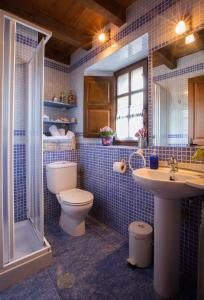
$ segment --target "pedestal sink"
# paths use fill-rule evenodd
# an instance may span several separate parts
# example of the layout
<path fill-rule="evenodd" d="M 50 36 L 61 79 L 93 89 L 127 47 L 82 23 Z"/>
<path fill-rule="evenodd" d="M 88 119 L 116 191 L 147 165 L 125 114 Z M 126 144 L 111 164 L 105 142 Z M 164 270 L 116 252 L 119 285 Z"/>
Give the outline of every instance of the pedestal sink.
<path fill-rule="evenodd" d="M 133 170 L 133 178 L 141 187 L 153 193 L 154 195 L 154 288 L 157 293 L 164 298 L 174 297 L 178 293 L 179 287 L 179 267 L 180 233 L 180 200 L 186 198 L 198 196 L 204 194 L 203 190 L 194 186 L 190 185 L 191 181 L 204 177 L 204 174 L 192 171 L 180 170 L 174 175 L 174 181 L 170 180 L 170 170 L 167 168 L 161 168 L 157 170 L 153 170 L 146 168 Z"/>

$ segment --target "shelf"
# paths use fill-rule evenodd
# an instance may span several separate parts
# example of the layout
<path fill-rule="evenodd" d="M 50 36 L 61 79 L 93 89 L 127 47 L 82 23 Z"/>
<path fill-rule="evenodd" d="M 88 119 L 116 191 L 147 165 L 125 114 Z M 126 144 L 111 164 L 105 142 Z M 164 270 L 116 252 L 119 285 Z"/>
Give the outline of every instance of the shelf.
<path fill-rule="evenodd" d="M 50 107 L 61 108 L 70 109 L 76 107 L 76 105 L 74 104 L 70 104 L 58 102 L 56 102 L 48 100 L 44 100 L 44 106 Z"/>
<path fill-rule="evenodd" d="M 68 125 L 74 125 L 77 123 L 75 122 L 70 122 L 56 121 L 44 121 L 43 120 L 44 124 L 49 124 L 47 125 L 52 124 Z"/>

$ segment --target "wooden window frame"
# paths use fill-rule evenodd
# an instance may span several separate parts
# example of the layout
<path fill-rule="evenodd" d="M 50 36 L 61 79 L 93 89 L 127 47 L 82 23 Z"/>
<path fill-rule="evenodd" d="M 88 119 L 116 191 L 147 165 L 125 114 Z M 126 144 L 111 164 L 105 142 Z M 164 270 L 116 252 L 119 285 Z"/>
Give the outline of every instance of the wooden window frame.
<path fill-rule="evenodd" d="M 117 97 L 118 99 L 117 92 L 117 85 L 118 77 L 126 73 L 128 73 L 129 82 L 128 93 L 123 93 L 125 94 L 120 95 L 120 97 L 124 96 L 128 96 L 129 106 L 130 108 L 131 99 L 131 95 L 132 95 L 139 92 L 139 91 L 143 91 L 144 93 L 143 117 L 143 124 L 144 128 L 148 129 L 148 59 L 146 58 L 144 59 L 139 61 L 114 73 L 115 83 L 115 108 L 116 106 L 115 113 L 115 129 L 116 127 L 117 107 Z M 136 91 L 131 92 L 131 71 L 132 71 L 143 66 L 144 82 L 144 87 L 142 90 Z M 114 138 L 114 144 L 117 145 L 125 145 L 134 146 L 138 145 L 138 141 L 136 141 L 125 139 L 122 140 Z"/>

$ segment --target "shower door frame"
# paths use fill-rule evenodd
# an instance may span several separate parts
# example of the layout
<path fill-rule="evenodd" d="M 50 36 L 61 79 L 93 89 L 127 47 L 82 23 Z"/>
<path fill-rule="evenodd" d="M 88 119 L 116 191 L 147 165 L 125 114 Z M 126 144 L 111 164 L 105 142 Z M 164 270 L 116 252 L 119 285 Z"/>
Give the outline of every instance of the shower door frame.
<path fill-rule="evenodd" d="M 44 216 L 43 193 L 43 140 L 42 136 L 43 132 L 43 119 L 41 118 L 39 126 L 41 129 L 40 143 L 39 156 L 41 157 L 40 164 L 38 172 L 42 183 L 40 187 L 36 186 L 36 180 L 33 187 L 31 177 L 33 164 L 32 161 L 32 146 L 30 146 L 33 138 L 32 133 L 32 129 L 36 130 L 35 124 L 33 125 L 35 117 L 34 112 L 31 108 L 41 99 L 40 110 L 41 116 L 43 115 L 43 99 L 42 99 L 44 92 L 44 52 L 45 42 L 43 37 L 37 47 L 31 59 L 27 64 L 27 95 L 28 100 L 27 103 L 27 122 L 26 129 L 27 127 L 26 140 L 26 161 L 27 159 L 26 170 L 27 175 L 26 180 L 27 189 L 26 187 L 27 211 L 27 218 L 31 221 L 34 230 L 40 242 L 43 244 L 44 230 Z M 39 189 L 39 197 L 38 202 L 39 206 L 37 209 L 36 205 L 37 205 L 33 189 L 35 190 Z M 39 74 L 38 63 L 42 59 L 43 67 Z M 39 95 L 36 91 L 36 86 L 40 87 Z M 36 210 L 39 209 L 39 216 L 36 216 Z M 36 218 L 39 217 L 39 224 L 35 224 L 37 223 Z M 37 168 L 34 168 L 35 173 Z M 34 156 L 36 153 L 34 150 Z"/>
<path fill-rule="evenodd" d="M 3 130 L 3 121 L 2 123 L 3 108 L 2 104 L 3 98 L 3 59 L 4 61 L 3 54 L 3 43 L 1 43 L 0 48 L 0 102 L 0 130 L 0 166 L 2 166 L 3 160 L 3 134 L 2 136 Z M 4 168 L 0 167 L 0 250 L 1 248 L 0 252 L 0 272 L 3 268 L 3 251 L 4 247 L 3 242 L 3 169 Z M 4 34 L 4 18 L 2 14 L 2 12 L 0 12 L 0 40 L 3 41 Z"/>
<path fill-rule="evenodd" d="M 13 20 L 9 20 L 9 26 L 8 47 L 6 55 L 5 54 L 4 43 L 4 39 L 6 24 L 5 26 L 7 17 L 0 15 L 1 21 L 1 26 L 0 39 L 3 41 L 2 46 L 0 51 L 1 55 L 1 105 L 1 123 L 0 127 L 1 141 L 0 140 L 1 146 L 0 160 L 1 172 L 1 179 L 0 183 L 1 187 L 0 189 L 1 193 L 1 218 L 0 227 L 1 237 L 0 246 L 2 250 L 0 260 L 0 271 L 5 263 L 4 258 L 4 247 L 5 241 L 3 227 L 5 219 L 7 223 L 8 244 L 6 249 L 8 254 L 7 261 L 6 263 L 8 263 L 13 259 L 14 255 L 14 191 L 13 168 L 14 165 L 13 160 L 13 140 L 14 106 L 15 77 L 15 41 L 14 37 L 16 32 L 16 24 Z M 5 162 L 6 164 L 7 175 L 6 182 L 6 186 L 4 186 L 3 169 Z M 6 74 L 7 80 L 3 78 L 5 70 L 5 57 L 9 63 L 9 68 L 7 68 Z M 7 214 L 5 218 L 3 212 L 5 204 L 3 200 L 6 195 L 7 201 L 7 208 L 6 206 Z M 4 139 L 6 139 L 7 147 L 6 157 L 4 157 L 5 150 L 3 150 L 4 144 Z M 7 104 L 4 103 L 5 97 L 4 90 L 6 84 L 6 91 L 8 98 Z M 8 115 L 4 116 L 4 106 L 8 106 Z M 5 133 L 5 126 L 4 122 L 6 122 L 7 128 L 7 132 Z M 9 136 L 9 132 L 11 133 Z"/>
<path fill-rule="evenodd" d="M 9 262 L 4 264 L 4 235 L 3 212 L 3 117 L 3 101 L 4 95 L 3 91 L 4 79 L 4 37 L 5 19 L 8 19 L 11 23 L 14 30 L 16 27 L 16 23 L 21 24 L 29 28 L 37 31 L 45 35 L 45 45 L 52 35 L 51 32 L 16 16 L 5 11 L 0 9 L 0 41 L 3 41 L 0 44 L 0 283 L 0 290 L 8 285 L 8 278 L 13 282 L 18 280 L 17 278 L 13 278 L 12 272 L 16 272 L 17 269 L 14 269 L 18 266 L 22 271 L 24 270 L 28 274 L 32 272 L 32 269 L 28 268 L 30 266 L 34 263 L 33 268 L 38 269 L 43 266 L 43 262 L 42 258 L 45 259 L 44 265 L 48 264 L 51 259 L 51 249 L 49 244 L 44 237 L 44 241 L 45 247 L 28 255 L 18 259 L 12 261 L 14 249 L 13 240 L 14 242 L 14 216 L 11 215 L 9 221 L 10 225 L 9 236 L 9 254 Z M 8 172 L 9 179 L 7 179 L 7 185 L 12 183 L 12 187 L 8 191 L 10 199 L 8 200 L 13 207 L 14 201 L 13 188 L 13 164 L 9 162 L 9 168 Z M 12 56 L 13 66 L 8 66 L 10 74 L 11 72 L 13 77 L 15 68 L 14 60 L 15 58 L 15 52 L 11 48 L 11 52 L 8 56 Z M 10 97 L 9 101 L 13 104 L 14 98 L 14 80 L 11 84 L 11 87 L 9 95 Z M 12 160 L 11 151 L 13 152 L 13 133 L 12 131 L 9 140 L 10 145 L 9 150 L 10 158 L 12 162 Z M 41 266 L 36 266 L 36 259 L 41 259 Z M 11 117 L 10 124 L 10 128 L 13 128 L 13 117 Z M 23 274 L 17 274 L 15 275 L 19 275 L 19 278 L 23 276 Z M 13 215 L 13 210 L 8 214 Z M 28 266 L 24 265 L 27 261 Z M 13 43 L 15 44 L 15 39 L 13 39 Z M 12 112 L 13 115 L 13 109 Z"/>

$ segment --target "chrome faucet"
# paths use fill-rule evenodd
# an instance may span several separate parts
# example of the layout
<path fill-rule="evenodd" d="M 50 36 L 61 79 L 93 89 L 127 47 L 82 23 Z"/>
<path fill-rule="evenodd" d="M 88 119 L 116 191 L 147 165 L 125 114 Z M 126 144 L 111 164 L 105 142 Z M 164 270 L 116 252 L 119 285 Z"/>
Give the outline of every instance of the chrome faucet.
<path fill-rule="evenodd" d="M 172 172 L 178 172 L 178 163 L 175 157 L 173 156 L 172 155 L 169 161 L 169 165 L 171 173 Z"/>
<path fill-rule="evenodd" d="M 178 172 L 178 163 L 175 157 L 173 156 L 171 156 L 171 157 L 168 164 L 170 168 L 170 180 L 173 180 L 174 182 L 175 178 L 175 173 Z"/>

